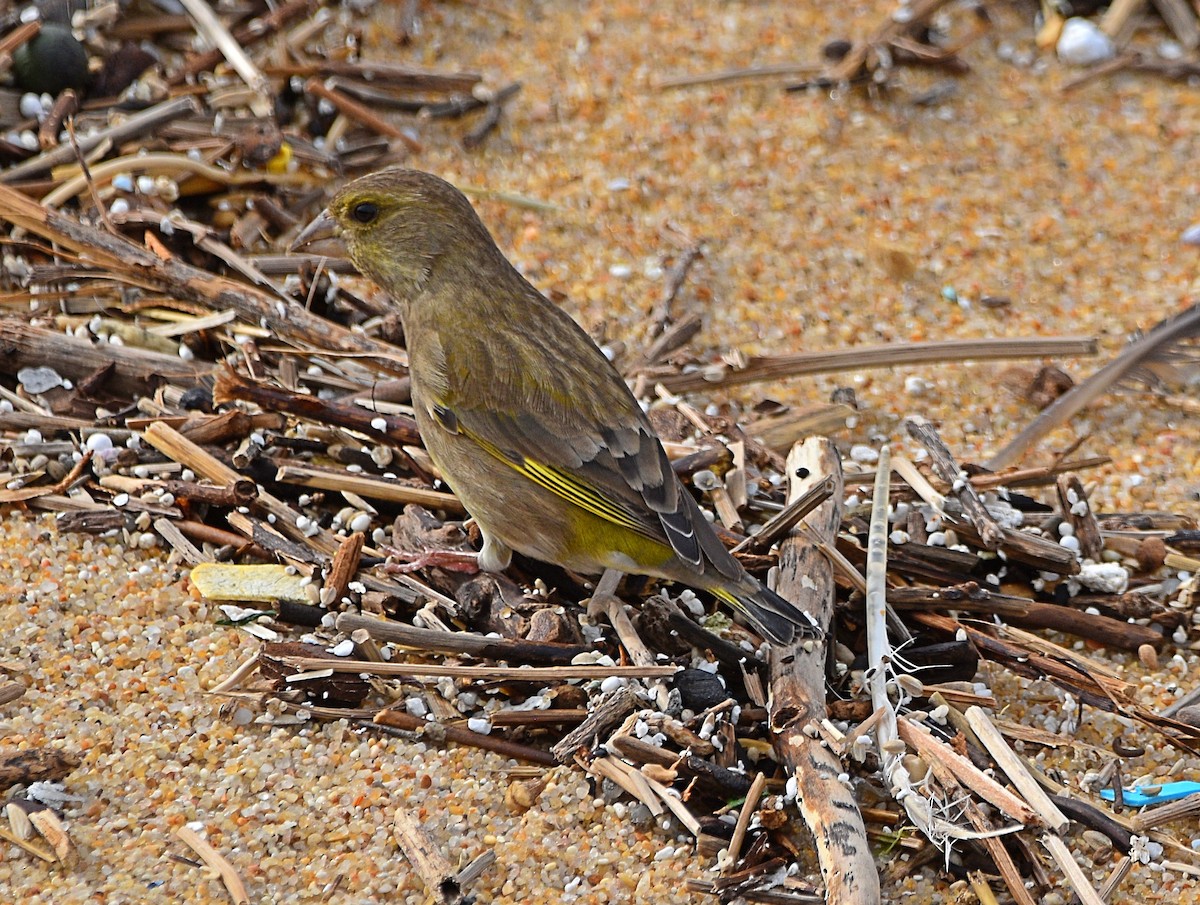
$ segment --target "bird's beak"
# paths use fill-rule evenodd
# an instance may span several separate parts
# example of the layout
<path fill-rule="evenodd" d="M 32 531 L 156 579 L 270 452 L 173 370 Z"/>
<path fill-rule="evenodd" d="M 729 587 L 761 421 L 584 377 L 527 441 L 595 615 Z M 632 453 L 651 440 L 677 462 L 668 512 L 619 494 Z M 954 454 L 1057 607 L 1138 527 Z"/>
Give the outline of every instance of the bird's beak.
<path fill-rule="evenodd" d="M 348 250 L 341 236 L 341 228 L 327 208 L 296 237 L 289 247 L 289 253 L 295 253 L 299 251 L 331 257 L 347 257 Z"/>

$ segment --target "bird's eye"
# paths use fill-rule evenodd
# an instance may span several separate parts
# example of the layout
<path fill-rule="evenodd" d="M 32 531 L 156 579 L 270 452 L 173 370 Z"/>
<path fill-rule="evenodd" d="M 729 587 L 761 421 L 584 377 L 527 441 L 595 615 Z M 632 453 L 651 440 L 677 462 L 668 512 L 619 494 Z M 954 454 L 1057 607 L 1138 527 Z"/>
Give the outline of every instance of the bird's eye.
<path fill-rule="evenodd" d="M 378 206 L 372 202 L 360 202 L 351 209 L 351 215 L 355 221 L 361 224 L 368 224 L 375 220 L 379 212 Z"/>

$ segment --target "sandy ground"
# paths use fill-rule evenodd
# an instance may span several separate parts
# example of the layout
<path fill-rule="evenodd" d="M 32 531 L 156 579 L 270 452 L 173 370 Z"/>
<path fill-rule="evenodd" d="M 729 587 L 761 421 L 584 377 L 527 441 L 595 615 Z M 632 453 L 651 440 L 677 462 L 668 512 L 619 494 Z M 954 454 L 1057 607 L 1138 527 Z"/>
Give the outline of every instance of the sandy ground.
<path fill-rule="evenodd" d="M 393 7 L 382 5 L 367 33 L 367 54 L 444 70 L 481 70 L 493 88 L 519 79 L 524 86 L 498 133 L 475 153 L 457 148 L 461 123 L 424 126 L 427 151 L 410 162 L 466 186 L 530 196 L 555 207 L 536 211 L 487 197 L 478 203 L 485 220 L 522 270 L 601 339 L 637 347 L 662 288 L 662 272 L 690 242 L 703 241 L 705 254 L 681 292 L 675 311 L 704 313 L 699 350 L 777 353 L 899 341 L 1058 334 L 1096 335 L 1111 356 L 1129 335 L 1194 302 L 1197 249 L 1180 244 L 1180 233 L 1196 219 L 1195 144 L 1200 112 L 1193 89 L 1145 77 L 1119 76 L 1066 93 L 1062 85 L 1076 73 L 1035 52 L 1029 4 L 997 4 L 995 29 L 964 52 L 972 68 L 942 103 L 924 107 L 913 100 L 947 76 L 938 72 L 901 71 L 887 91 L 785 94 L 776 80 L 663 90 L 664 77 L 816 59 L 825 40 L 869 34 L 891 3 L 598 3 L 426 4 L 419 41 L 397 49 L 387 30 Z M 630 822 L 623 810 L 593 803 L 579 774 L 559 770 L 536 808 L 518 816 L 502 804 L 510 761 L 356 735 L 337 724 L 303 728 L 233 724 L 202 691 L 255 647 L 181 590 L 180 575 L 161 558 L 52 534 L 47 523 L 16 516 L 2 523 L 10 555 L 0 566 L 0 657 L 31 690 L 0 713 L 6 745 L 61 744 L 85 757 L 67 789 L 80 797 L 66 812 L 82 856 L 74 872 L 48 868 L 8 845 L 0 845 L 0 884 L 16 902 L 227 902 L 218 882 L 165 856 L 189 854 L 172 833 L 194 821 L 244 876 L 253 902 L 422 902 L 424 892 L 389 836 L 396 807 L 414 809 L 453 862 L 493 847 L 499 861 L 476 888 L 485 902 L 702 902 L 681 890 L 681 879 L 705 870 L 675 835 Z M 906 444 L 899 421 L 910 412 L 942 419 L 946 440 L 965 459 L 982 459 L 1034 415 L 1030 406 L 1004 387 L 1006 365 L 949 363 L 751 386 L 704 401 L 807 403 L 826 400 L 837 385 L 854 387 L 862 412 L 838 442 Z M 1056 449 L 1088 433 L 1082 454 L 1110 454 L 1114 464 L 1094 473 L 1097 508 L 1157 507 L 1196 512 L 1198 419 L 1139 390 L 1115 395 L 1051 439 Z M 1159 893 L 1119 893 L 1113 901 L 1197 900 L 1188 882 L 1143 871 Z M 1093 360 L 1058 362 L 1079 377 L 1099 367 Z M 1009 298 L 1003 309 L 981 305 L 984 296 Z M 1177 671 L 1182 686 L 1195 658 L 1189 654 Z"/>

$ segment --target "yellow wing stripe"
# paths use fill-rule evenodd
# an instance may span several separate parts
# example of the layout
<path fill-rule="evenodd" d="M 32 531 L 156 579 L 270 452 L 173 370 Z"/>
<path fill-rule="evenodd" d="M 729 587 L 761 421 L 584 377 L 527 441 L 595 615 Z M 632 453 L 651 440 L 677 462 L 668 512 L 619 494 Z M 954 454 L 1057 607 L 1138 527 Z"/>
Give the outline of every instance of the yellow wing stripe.
<path fill-rule="evenodd" d="M 540 486 L 552 492 L 576 506 L 598 517 L 617 525 L 647 534 L 646 526 L 626 510 L 599 492 L 563 470 L 534 461 L 524 457 L 519 462 L 504 454 L 498 447 L 470 432 L 470 437 L 489 453 Z"/>

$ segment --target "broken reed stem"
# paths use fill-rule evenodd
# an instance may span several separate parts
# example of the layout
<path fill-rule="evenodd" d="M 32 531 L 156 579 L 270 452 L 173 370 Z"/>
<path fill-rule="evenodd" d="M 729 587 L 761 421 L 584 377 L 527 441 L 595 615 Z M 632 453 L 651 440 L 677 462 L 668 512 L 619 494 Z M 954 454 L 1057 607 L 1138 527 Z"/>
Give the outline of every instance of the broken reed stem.
<path fill-rule="evenodd" d="M 142 433 L 145 440 L 169 458 L 184 465 L 217 485 L 232 486 L 242 479 L 239 473 L 163 422 L 154 422 Z M 274 525 L 281 530 L 286 529 L 290 536 L 301 541 L 328 556 L 335 555 L 340 546 L 340 540 L 327 529 L 300 528 L 298 524 L 300 514 L 278 498 L 264 491 L 257 497 L 256 506 L 275 518 Z"/>
<path fill-rule="evenodd" d="M 757 772 L 741 808 L 728 849 L 728 859 L 725 872 L 736 864 L 741 855 L 741 849 L 744 844 L 750 821 L 759 802 L 766 784 L 766 779 L 763 773 Z"/>
<path fill-rule="evenodd" d="M 193 850 L 207 866 L 219 874 L 233 902 L 237 905 L 247 905 L 250 901 L 243 883 L 232 865 L 190 826 L 181 826 L 176 831 L 176 836 Z"/>
<path fill-rule="evenodd" d="M 883 774 L 891 785 L 900 764 L 900 755 L 887 750 L 889 744 L 898 741 L 899 735 L 896 725 L 896 714 L 888 695 L 888 678 L 892 673 L 892 647 L 888 641 L 887 590 L 888 546 L 888 481 L 892 472 L 892 451 L 886 446 L 882 446 L 875 474 L 875 495 L 871 502 L 871 522 L 866 544 L 866 661 L 870 675 L 871 707 L 883 715 L 875 728 L 875 740 L 883 765 Z"/>
<path fill-rule="evenodd" d="M 1042 835 L 1040 841 L 1056 862 L 1066 878 L 1068 887 L 1078 896 L 1082 905 L 1106 905 L 1084 873 L 1064 841 L 1057 833 L 1047 832 Z"/>
<path fill-rule="evenodd" d="M 995 519 L 988 511 L 955 458 L 932 424 L 918 415 L 906 420 L 906 429 L 911 437 L 921 443 L 928 453 L 934 471 L 951 488 L 950 492 L 958 501 L 966 518 L 971 522 L 979 536 L 982 546 L 988 550 L 996 550 L 1004 539 L 1004 533 Z"/>
<path fill-rule="evenodd" d="M 245 52 L 239 43 L 219 19 L 205 0 L 179 0 L 193 20 L 199 32 L 220 51 L 232 67 L 256 96 L 250 106 L 255 115 L 262 117 L 272 113 L 272 91 L 269 81 Z"/>
<path fill-rule="evenodd" d="M 611 677 L 636 678 L 668 678 L 679 672 L 682 667 L 673 666 L 588 666 L 535 667 L 465 666 L 410 663 L 377 663 L 368 661 L 299 657 L 285 657 L 286 662 L 298 672 L 321 671 L 359 673 L 383 676 L 411 676 L 448 677 L 493 680 L 551 681 L 575 679 L 603 679 Z"/>
<path fill-rule="evenodd" d="M 474 859 L 461 870 L 456 872 L 448 859 L 438 850 L 429 836 L 422 830 L 418 821 L 410 812 L 398 808 L 394 817 L 393 834 L 399 847 L 425 884 L 430 902 L 437 901 L 443 905 L 465 905 L 474 901 L 476 897 L 464 895 L 463 887 L 469 884 L 494 862 L 495 854 L 489 851 Z"/>
<path fill-rule="evenodd" d="M 928 763 L 938 762 L 944 764 L 958 782 L 967 787 L 1018 823 L 1026 825 L 1038 820 L 1037 813 L 1021 799 L 975 766 L 969 759 L 957 753 L 947 744 L 938 740 L 925 727 L 906 719 L 898 722 L 898 734 L 901 739 Z"/>
<path fill-rule="evenodd" d="M 796 524 L 828 499 L 834 491 L 837 482 L 831 477 L 827 477 L 806 490 L 794 500 L 788 502 L 785 507 L 766 522 L 758 533 L 748 536 L 731 550 L 734 554 L 741 552 L 764 552 L 788 534 Z"/>
<path fill-rule="evenodd" d="M 1062 835 L 1069 829 L 1069 820 L 1057 807 L 1005 741 L 1002 735 L 980 707 L 972 706 L 965 711 L 966 719 L 980 742 L 1031 807 L 1035 810 L 1053 834 Z"/>
<path fill-rule="evenodd" d="M 84 156 L 107 141 L 115 146 L 133 138 L 155 131 L 167 123 L 186 115 L 200 113 L 201 107 L 195 98 L 186 95 L 169 99 L 120 121 L 109 128 L 79 138 L 79 150 Z M 75 161 L 75 150 L 68 144 L 58 146 L 35 157 L 0 171 L 0 183 L 13 183 L 32 177 L 58 166 Z"/>
<path fill-rule="evenodd" d="M 1098 344 L 1094 338 L 1068 337 L 1049 339 L 1033 338 L 970 340 L 915 343 L 862 347 L 826 352 L 800 353 L 788 355 L 751 357 L 744 368 L 702 369 L 698 371 L 658 377 L 658 381 L 671 393 L 696 391 L 719 385 L 727 386 L 759 381 L 849 370 L 857 371 L 874 368 L 922 364 L 942 364 L 952 361 L 982 361 L 1032 358 L 1090 356 L 1096 354 Z"/>
<path fill-rule="evenodd" d="M 465 509 L 457 497 L 452 494 L 342 471 L 325 469 L 302 465 L 288 464 L 279 467 L 274 478 L 280 483 L 339 492 L 348 491 L 366 498 L 404 504 L 413 503 L 435 510 L 442 510 L 451 515 L 461 515 L 465 513 Z"/>
<path fill-rule="evenodd" d="M 1200 811 L 1200 793 L 1195 793 L 1173 801 L 1147 808 L 1131 818 L 1130 822 L 1135 832 L 1144 834 L 1149 830 L 1175 820 L 1193 816 Z"/>

